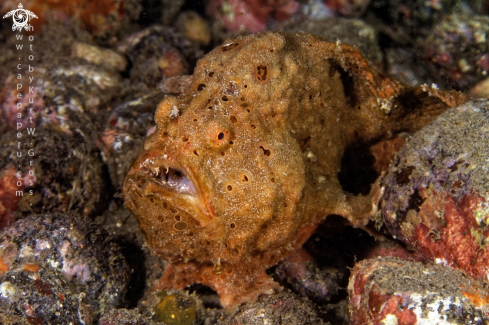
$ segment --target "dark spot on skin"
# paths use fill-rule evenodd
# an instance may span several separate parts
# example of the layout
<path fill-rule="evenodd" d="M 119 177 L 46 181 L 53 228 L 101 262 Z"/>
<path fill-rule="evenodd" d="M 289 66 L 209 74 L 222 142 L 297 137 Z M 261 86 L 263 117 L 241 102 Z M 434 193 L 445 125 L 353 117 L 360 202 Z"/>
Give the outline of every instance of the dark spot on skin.
<path fill-rule="evenodd" d="M 305 138 L 300 140 L 299 143 L 302 150 L 304 150 L 305 147 L 308 143 L 311 138 L 312 137 L 308 136 Z"/>
<path fill-rule="evenodd" d="M 334 62 L 330 62 L 331 66 L 330 67 L 330 77 L 334 77 L 338 71 L 341 82 L 343 86 L 343 91 L 345 99 L 347 105 L 353 108 L 357 107 L 357 103 L 360 101 L 356 94 L 357 94 L 355 84 L 355 80 L 349 72 L 344 70 L 340 65 Z"/>
<path fill-rule="evenodd" d="M 188 225 L 187 224 L 186 222 L 181 221 L 179 222 L 178 222 L 174 224 L 174 228 L 179 231 L 182 231 L 186 229 Z"/>
<path fill-rule="evenodd" d="M 197 89 L 198 91 L 202 91 L 206 86 L 206 85 L 201 83 L 201 84 L 198 85 Z"/>
<path fill-rule="evenodd" d="M 222 140 L 224 137 L 224 133 L 222 132 L 221 131 L 218 135 L 218 140 Z"/>
<path fill-rule="evenodd" d="M 267 67 L 263 65 L 261 65 L 257 67 L 257 79 L 260 81 L 266 81 L 267 79 Z"/>
<path fill-rule="evenodd" d="M 262 146 L 260 146 L 260 148 L 263 152 L 264 155 L 268 157 L 270 156 L 271 152 L 269 149 L 266 149 Z"/>
<path fill-rule="evenodd" d="M 329 74 L 330 78 L 333 78 L 335 76 L 336 70 L 334 66 L 332 65 L 330 65 Z"/>

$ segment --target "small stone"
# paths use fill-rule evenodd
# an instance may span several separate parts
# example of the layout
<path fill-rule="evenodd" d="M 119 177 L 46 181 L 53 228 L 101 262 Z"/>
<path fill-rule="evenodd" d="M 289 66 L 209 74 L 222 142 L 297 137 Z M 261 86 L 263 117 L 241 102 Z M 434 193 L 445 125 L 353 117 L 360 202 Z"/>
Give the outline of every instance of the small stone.
<path fill-rule="evenodd" d="M 489 78 L 486 78 L 479 82 L 470 90 L 470 94 L 476 98 L 489 98 Z"/>
<path fill-rule="evenodd" d="M 127 60 L 121 55 L 109 49 L 105 49 L 85 43 L 75 42 L 72 47 L 72 57 L 81 58 L 85 60 L 90 63 L 101 66 L 105 67 L 109 70 L 124 71 L 127 66 Z"/>
<path fill-rule="evenodd" d="M 208 24 L 201 16 L 194 12 L 190 11 L 185 12 L 181 13 L 177 20 L 177 27 L 189 40 L 197 42 L 203 45 L 209 45 L 211 39 L 211 35 L 210 30 Z"/>

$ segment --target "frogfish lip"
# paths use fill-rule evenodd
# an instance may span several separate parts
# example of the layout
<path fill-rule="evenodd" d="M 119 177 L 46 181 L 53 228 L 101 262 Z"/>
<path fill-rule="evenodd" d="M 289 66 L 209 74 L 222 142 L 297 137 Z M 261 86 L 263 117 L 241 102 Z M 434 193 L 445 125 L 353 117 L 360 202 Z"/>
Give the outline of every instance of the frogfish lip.
<path fill-rule="evenodd" d="M 162 150 L 152 150 L 144 150 L 138 157 L 129 172 L 124 183 L 124 192 L 129 193 L 139 193 L 141 197 L 150 196 L 158 198 L 165 202 L 170 206 L 183 211 L 189 214 L 199 222 L 201 226 L 205 226 L 212 220 L 213 216 L 212 210 L 205 203 L 204 198 L 193 174 L 189 169 L 181 165 L 173 156 L 166 153 Z"/>

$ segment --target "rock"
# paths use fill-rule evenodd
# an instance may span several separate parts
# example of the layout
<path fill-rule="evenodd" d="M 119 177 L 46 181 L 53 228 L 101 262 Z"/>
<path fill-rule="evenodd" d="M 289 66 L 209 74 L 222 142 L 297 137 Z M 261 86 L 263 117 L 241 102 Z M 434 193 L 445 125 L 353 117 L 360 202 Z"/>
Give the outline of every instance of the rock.
<path fill-rule="evenodd" d="M 0 197 L 0 204 L 10 206 L 9 211 L 17 216 L 26 216 L 33 213 L 60 212 L 66 213 L 77 210 L 85 216 L 91 217 L 100 212 L 105 208 L 108 195 L 108 178 L 104 171 L 104 167 L 97 149 L 89 133 L 82 132 L 86 125 L 90 126 L 90 121 L 83 113 L 70 115 L 75 120 L 68 122 L 78 128 L 74 133 L 68 133 L 45 126 L 36 128 L 36 132 L 19 147 L 19 141 L 16 130 L 9 131 L 0 138 L 0 173 L 3 182 L 10 184 L 10 190 Z M 18 204 L 13 204 L 9 196 L 14 196 Z M 13 170 L 16 174 L 13 179 L 7 176 L 12 174 Z M 13 185 L 18 188 L 12 190 Z"/>
<path fill-rule="evenodd" d="M 398 154 L 382 182 L 384 193 L 381 203 L 381 214 L 386 227 L 395 238 L 404 242 L 421 253 L 427 258 L 437 263 L 459 269 L 469 276 L 487 280 L 489 265 L 489 165 L 487 161 L 489 154 L 489 102 L 485 100 L 476 100 L 445 112 L 410 138 Z"/>
<path fill-rule="evenodd" d="M 114 34 L 127 26 L 130 22 L 138 19 L 142 9 L 142 1 L 136 0 L 88 0 L 82 5 L 76 2 L 50 2 L 30 0 L 23 1 L 24 8 L 33 11 L 39 18 L 30 20 L 35 31 L 39 31 L 47 23 L 53 21 L 72 22 L 83 24 L 94 36 L 106 37 Z M 0 7 L 0 13 L 2 16 L 8 11 L 18 8 L 18 2 L 9 0 L 5 0 Z"/>
<path fill-rule="evenodd" d="M 126 69 L 127 65 L 127 61 L 124 57 L 117 53 L 109 49 L 105 49 L 85 43 L 75 42 L 72 46 L 72 57 L 75 57 L 83 59 L 92 64 L 97 65 L 103 66 L 109 70 L 122 71 Z"/>
<path fill-rule="evenodd" d="M 380 70 L 383 63 L 383 55 L 381 49 L 378 44 L 378 40 L 374 28 L 363 21 L 359 19 L 350 19 L 334 17 L 326 17 L 322 19 L 309 19 L 297 22 L 284 27 L 284 31 L 297 32 L 301 31 L 321 37 L 328 41 L 333 42 L 339 41 L 343 43 L 357 47 L 369 61 L 370 65 Z"/>
<path fill-rule="evenodd" d="M 290 256 L 277 267 L 274 272 L 274 277 L 283 285 L 290 288 L 295 292 L 319 304 L 324 304 L 330 301 L 338 292 L 341 286 L 342 281 L 345 276 L 343 270 L 331 267 L 327 268 L 320 267 L 315 261 L 311 259 L 305 251 L 300 251 Z"/>
<path fill-rule="evenodd" d="M 416 262 L 422 262 L 427 259 L 420 253 L 415 251 L 410 251 L 403 247 L 399 242 L 386 238 L 381 241 L 378 241 L 375 246 L 371 247 L 366 253 L 364 257 L 365 259 L 380 257 L 395 257 L 402 260 Z"/>
<path fill-rule="evenodd" d="M 489 70 L 489 40 L 487 36 L 489 33 L 489 17 L 469 14 L 453 14 L 445 18 L 435 25 L 429 35 L 424 41 L 423 57 L 425 61 L 431 69 L 430 74 L 437 77 L 439 84 L 445 84 L 452 89 L 467 90 L 486 77 Z"/>
<path fill-rule="evenodd" d="M 488 98 L 489 100 L 489 78 L 486 78 L 476 84 L 470 91 L 470 94 L 476 98 Z"/>
<path fill-rule="evenodd" d="M 170 27 L 156 25 L 142 30 L 130 35 L 117 45 L 117 51 L 127 56 L 132 66 L 130 72 L 131 83 L 142 83 L 147 87 L 152 88 L 165 78 L 183 75 L 188 73 L 188 67 L 194 65 L 196 60 L 204 54 L 199 43 L 191 41 Z"/>
<path fill-rule="evenodd" d="M 117 307 L 123 299 L 129 277 L 129 269 L 117 245 L 111 242 L 106 232 L 93 225 L 85 223 L 82 218 L 59 214 L 46 214 L 27 217 L 6 228 L 0 235 L 0 319 L 11 319 L 22 323 L 37 324 L 57 323 L 68 324 L 90 324 L 97 319 L 99 313 Z"/>
<path fill-rule="evenodd" d="M 367 19 L 378 26 L 376 28 L 390 38 L 392 42 L 402 45 L 412 45 L 418 37 L 425 38 L 429 33 L 433 25 L 445 16 L 451 14 L 459 1 L 453 0 L 434 2 L 427 2 L 423 0 L 415 0 L 408 2 L 397 0 L 372 0 L 370 6 L 370 13 L 372 16 Z"/>
<path fill-rule="evenodd" d="M 99 136 L 99 138 L 96 142 L 97 146 L 100 150 L 103 162 L 107 165 L 112 183 L 115 188 L 120 187 L 131 164 L 141 149 L 150 129 L 154 128 L 155 124 L 153 118 L 155 105 L 162 99 L 163 94 L 158 91 L 153 90 L 138 94 L 136 98 L 127 100 L 119 104 L 116 108 L 112 110 L 106 121 L 105 128 Z"/>
<path fill-rule="evenodd" d="M 402 82 L 407 85 L 413 87 L 421 85 L 425 83 L 432 83 L 433 79 L 428 76 L 428 72 L 424 65 L 419 62 L 417 57 L 411 48 L 386 48 L 385 53 L 386 73 L 397 80 Z"/>
<path fill-rule="evenodd" d="M 206 11 L 215 21 L 219 21 L 228 31 L 233 32 L 245 31 L 253 33 L 262 32 L 266 30 L 268 21 L 272 19 L 278 21 L 282 21 L 288 18 L 299 10 L 299 4 L 296 0 L 273 1 L 262 1 L 259 6 L 252 0 L 212 0 L 208 2 Z"/>
<path fill-rule="evenodd" d="M 210 44 L 211 39 L 211 35 L 209 26 L 207 22 L 199 15 L 195 12 L 191 11 L 185 11 L 180 14 L 178 18 L 176 23 L 177 29 L 185 35 L 188 39 L 192 41 L 197 42 L 205 46 Z"/>
<path fill-rule="evenodd" d="M 150 325 L 153 323 L 149 319 L 139 314 L 138 309 L 130 309 L 132 310 L 124 309 L 111 309 L 103 314 L 99 320 L 98 324 L 101 325 Z"/>
<path fill-rule="evenodd" d="M 352 271 L 348 287 L 349 293 L 349 305 L 351 325 L 378 324 L 402 324 L 406 325 L 425 324 L 487 324 L 489 317 L 488 309 L 489 303 L 487 299 L 489 292 L 482 282 L 468 279 L 460 272 L 446 267 L 435 265 L 427 265 L 417 262 L 409 262 L 394 258 L 378 258 L 365 260 L 356 265 Z"/>
<path fill-rule="evenodd" d="M 266 296 L 261 296 L 257 302 L 243 305 L 235 309 L 232 313 L 228 314 L 220 310 L 214 310 L 208 309 L 204 315 L 205 324 L 216 324 L 227 325 L 240 324 L 244 325 L 265 324 L 288 324 L 319 325 L 325 324 L 319 316 L 319 312 L 314 304 L 306 298 L 301 297 L 289 291 L 285 291 L 274 295 Z"/>

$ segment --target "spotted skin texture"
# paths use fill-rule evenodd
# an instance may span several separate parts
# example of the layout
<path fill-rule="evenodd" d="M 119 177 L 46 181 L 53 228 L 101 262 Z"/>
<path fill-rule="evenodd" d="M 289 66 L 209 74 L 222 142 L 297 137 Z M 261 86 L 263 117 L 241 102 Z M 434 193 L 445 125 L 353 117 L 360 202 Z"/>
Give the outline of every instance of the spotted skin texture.
<path fill-rule="evenodd" d="M 356 141 L 368 141 L 385 138 L 400 130 L 415 131 L 450 106 L 428 90 L 407 91 L 397 82 L 373 71 L 357 49 L 340 43 L 330 43 L 306 34 L 264 33 L 236 39 L 215 49 L 198 62 L 189 91 L 177 97 L 168 96 L 158 105 L 155 115 L 157 129 L 148 139 L 125 179 L 124 194 L 126 205 L 135 215 L 153 253 L 172 263 L 158 285 L 163 288 L 182 288 L 193 283 L 207 284 L 218 292 L 224 307 L 255 301 L 260 293 L 270 293 L 279 286 L 264 272 L 301 246 L 325 217 L 332 214 L 343 216 L 354 226 L 363 227 L 375 211 L 375 202 L 380 190 L 375 184 L 370 194 L 363 196 L 344 192 L 337 176 L 344 148 Z M 457 94 L 451 94 L 456 102 L 465 100 Z M 409 97 L 409 108 L 403 105 L 404 99 Z"/>

